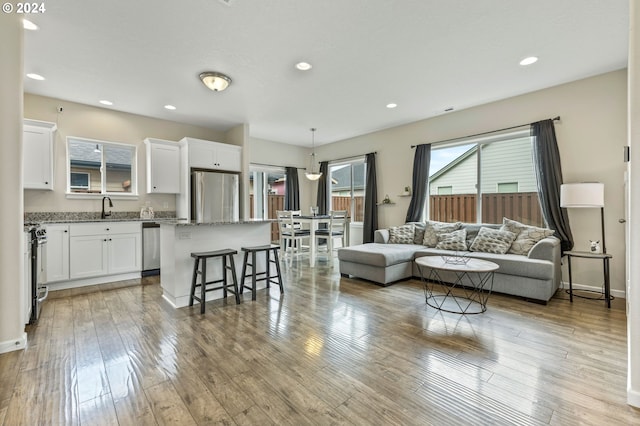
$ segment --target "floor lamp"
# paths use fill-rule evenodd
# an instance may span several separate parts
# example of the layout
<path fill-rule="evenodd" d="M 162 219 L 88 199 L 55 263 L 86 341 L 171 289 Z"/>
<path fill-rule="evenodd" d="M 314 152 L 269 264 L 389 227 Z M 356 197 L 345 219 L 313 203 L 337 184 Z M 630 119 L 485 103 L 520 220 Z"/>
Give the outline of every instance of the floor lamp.
<path fill-rule="evenodd" d="M 601 241 L 602 253 L 606 254 L 605 234 L 604 215 L 604 183 L 571 183 L 561 185 L 560 202 L 560 206 L 564 208 L 600 208 L 601 212 Z"/>
<path fill-rule="evenodd" d="M 606 253 L 604 215 L 604 184 L 600 183 L 574 183 L 561 185 L 560 200 L 561 207 L 566 208 L 600 208 L 601 216 L 601 229 L 602 253 L 593 253 L 568 251 L 564 253 L 568 258 L 569 286 L 570 301 L 573 302 L 573 290 L 571 266 L 571 257 L 577 257 L 599 259 L 603 260 L 604 288 L 604 295 L 607 307 L 611 308 L 610 280 L 609 261 L 612 256 Z"/>

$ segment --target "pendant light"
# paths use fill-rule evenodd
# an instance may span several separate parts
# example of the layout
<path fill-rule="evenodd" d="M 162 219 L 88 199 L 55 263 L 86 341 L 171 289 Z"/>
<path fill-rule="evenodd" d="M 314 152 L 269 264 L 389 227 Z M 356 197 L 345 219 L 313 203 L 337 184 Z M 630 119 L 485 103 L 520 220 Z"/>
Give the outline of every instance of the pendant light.
<path fill-rule="evenodd" d="M 311 128 L 312 136 L 312 142 L 311 165 L 310 170 L 309 172 L 305 172 L 306 178 L 312 181 L 316 181 L 322 176 L 322 172 L 318 171 L 314 171 L 315 169 L 315 144 L 314 137 L 316 129 L 317 128 Z"/>

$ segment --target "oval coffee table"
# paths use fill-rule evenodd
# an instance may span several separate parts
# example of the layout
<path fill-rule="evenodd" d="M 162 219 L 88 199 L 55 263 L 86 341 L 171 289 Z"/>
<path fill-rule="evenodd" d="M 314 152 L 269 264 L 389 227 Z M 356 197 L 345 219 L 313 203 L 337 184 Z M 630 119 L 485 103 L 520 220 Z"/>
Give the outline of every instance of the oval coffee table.
<path fill-rule="evenodd" d="M 425 292 L 425 297 L 427 305 L 446 312 L 461 314 L 476 314 L 485 312 L 488 299 L 492 290 L 494 273 L 499 267 L 496 263 L 479 259 L 454 257 L 432 256 L 424 256 L 414 260 L 420 272 Z M 434 294 L 435 284 L 440 285 L 444 291 L 444 294 Z"/>

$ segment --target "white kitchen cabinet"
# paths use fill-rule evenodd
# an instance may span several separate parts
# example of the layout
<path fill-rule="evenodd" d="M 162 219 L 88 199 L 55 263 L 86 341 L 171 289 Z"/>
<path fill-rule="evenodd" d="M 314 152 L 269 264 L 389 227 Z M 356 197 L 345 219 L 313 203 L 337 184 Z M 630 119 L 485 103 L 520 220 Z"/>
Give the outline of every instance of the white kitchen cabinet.
<path fill-rule="evenodd" d="M 187 143 L 189 161 L 188 162 L 190 168 L 201 168 L 205 169 L 241 172 L 241 147 L 193 138 L 182 138 L 181 143 Z"/>
<path fill-rule="evenodd" d="M 180 166 L 180 148 L 178 144 L 179 143 L 150 138 L 146 138 L 144 141 L 146 145 L 147 165 L 147 193 L 159 193 L 176 194 L 180 192 L 181 167 Z"/>
<path fill-rule="evenodd" d="M 51 224 L 45 226 L 47 234 L 47 243 L 43 247 L 44 259 L 46 274 L 46 283 L 69 280 L 69 224 Z"/>
<path fill-rule="evenodd" d="M 75 224 L 70 225 L 70 279 L 76 279 L 141 271 L 141 224 L 137 222 L 116 223 L 112 222 L 97 222 L 99 223 Z"/>
<path fill-rule="evenodd" d="M 53 190 L 53 155 L 54 133 L 56 129 L 56 125 L 52 123 L 33 120 L 24 120 L 23 133 L 23 189 L 36 189 Z"/>

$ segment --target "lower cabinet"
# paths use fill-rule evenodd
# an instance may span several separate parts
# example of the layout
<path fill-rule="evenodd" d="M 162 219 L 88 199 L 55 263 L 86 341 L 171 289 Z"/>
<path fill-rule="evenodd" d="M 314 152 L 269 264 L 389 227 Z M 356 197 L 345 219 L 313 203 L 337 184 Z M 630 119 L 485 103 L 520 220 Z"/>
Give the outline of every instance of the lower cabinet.
<path fill-rule="evenodd" d="M 124 223 L 102 222 L 101 223 L 79 224 L 72 224 L 70 228 L 69 259 L 70 279 L 77 279 L 141 271 L 141 223 Z"/>
<path fill-rule="evenodd" d="M 45 226 L 47 233 L 47 242 L 44 246 L 44 259 L 47 283 L 69 280 L 69 225 L 65 224 L 51 224 Z"/>

